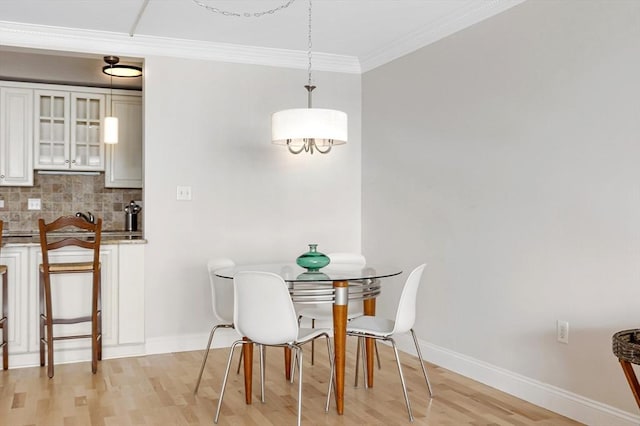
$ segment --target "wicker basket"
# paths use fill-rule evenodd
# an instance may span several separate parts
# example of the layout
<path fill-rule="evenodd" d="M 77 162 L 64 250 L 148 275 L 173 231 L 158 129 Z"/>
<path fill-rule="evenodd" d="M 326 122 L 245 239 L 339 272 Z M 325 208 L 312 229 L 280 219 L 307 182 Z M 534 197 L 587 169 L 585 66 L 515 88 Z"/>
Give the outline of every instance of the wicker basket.
<path fill-rule="evenodd" d="M 640 329 L 632 329 L 630 330 L 626 330 L 615 333 L 612 338 L 612 349 L 617 358 L 634 364 L 640 364 Z"/>

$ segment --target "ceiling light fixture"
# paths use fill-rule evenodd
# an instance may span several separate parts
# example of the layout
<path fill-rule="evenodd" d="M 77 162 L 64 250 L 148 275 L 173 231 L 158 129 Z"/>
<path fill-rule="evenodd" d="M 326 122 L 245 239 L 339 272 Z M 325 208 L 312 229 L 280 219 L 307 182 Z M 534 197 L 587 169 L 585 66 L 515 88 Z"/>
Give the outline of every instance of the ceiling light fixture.
<path fill-rule="evenodd" d="M 330 152 L 333 146 L 345 144 L 348 138 L 348 122 L 346 113 L 336 110 L 312 108 L 312 91 L 317 87 L 312 84 L 312 0 L 309 0 L 308 19 L 308 84 L 304 86 L 308 93 L 308 103 L 307 108 L 290 109 L 277 112 L 272 115 L 272 143 L 286 145 L 291 153 L 298 154 L 304 151 L 313 154 L 315 150 L 322 154 Z"/>
<path fill-rule="evenodd" d="M 113 111 L 111 111 L 111 116 L 104 117 L 104 133 L 103 142 L 106 144 L 118 144 L 118 118 L 113 115 Z M 110 76 L 110 103 L 112 104 L 113 93 L 113 89 L 112 80 L 115 73 L 108 73 L 104 71 L 105 68 L 112 68 L 119 60 L 119 58 L 114 56 L 106 56 L 102 59 L 108 64 L 102 71 L 106 74 Z"/>
<path fill-rule="evenodd" d="M 108 56 L 103 58 L 108 65 L 104 66 L 102 70 L 103 73 L 114 77 L 126 77 L 124 78 L 138 77 L 142 76 L 142 68 L 137 66 L 129 65 L 118 64 L 120 59 L 116 56 Z"/>

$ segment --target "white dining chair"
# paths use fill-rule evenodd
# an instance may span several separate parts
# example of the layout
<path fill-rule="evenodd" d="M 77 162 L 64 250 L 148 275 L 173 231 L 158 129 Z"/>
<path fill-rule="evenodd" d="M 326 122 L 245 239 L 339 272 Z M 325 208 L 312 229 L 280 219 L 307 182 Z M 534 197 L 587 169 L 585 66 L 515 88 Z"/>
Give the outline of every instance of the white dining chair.
<path fill-rule="evenodd" d="M 326 337 L 330 366 L 329 385 L 326 410 L 328 410 L 329 395 L 331 390 L 334 366 L 330 340 L 330 330 L 322 328 L 313 329 L 307 328 L 300 328 L 287 285 L 281 276 L 272 273 L 245 271 L 237 273 L 234 277 L 234 322 L 236 329 L 240 335 L 245 337 L 234 342 L 230 350 L 215 417 L 214 423 L 218 422 L 233 353 L 235 346 L 254 343 L 259 345 L 261 390 L 261 401 L 265 403 L 264 380 L 264 346 L 286 347 L 294 351 L 296 356 L 300 361 L 298 365 L 299 376 L 297 418 L 297 424 L 301 425 L 303 366 L 302 360 L 303 354 L 301 345 L 320 337 Z"/>
<path fill-rule="evenodd" d="M 357 267 L 364 267 L 367 263 L 364 255 L 358 253 L 353 253 L 341 252 L 327 254 L 330 259 L 329 268 L 334 269 Z M 307 318 L 311 320 L 311 327 L 314 328 L 316 321 L 332 321 L 333 317 L 332 304 L 320 304 L 312 305 L 301 308 L 298 312 L 299 319 Z M 348 304 L 347 321 L 363 315 L 363 308 L 362 303 L 357 302 Z M 311 364 L 314 365 L 314 345 L 312 342 L 311 355 Z M 375 348 L 379 369 L 381 366 L 377 346 Z M 357 386 L 358 372 L 356 368 L 356 375 L 355 380 Z M 359 350 L 355 353 L 359 356 Z M 360 340 L 357 342 L 360 344 Z"/>
<path fill-rule="evenodd" d="M 414 269 L 405 282 L 399 302 L 395 320 L 386 319 L 378 316 L 361 316 L 347 323 L 347 336 L 365 337 L 380 340 L 389 341 L 393 347 L 410 421 L 414 420 L 410 404 L 397 348 L 393 337 L 398 334 L 407 332 L 411 333 L 430 396 L 433 396 L 432 390 L 416 336 L 413 329 L 416 313 L 416 296 L 423 272 L 426 265 L 422 264 Z M 364 353 L 364 344 L 361 349 Z"/>
<path fill-rule="evenodd" d="M 194 390 L 195 395 L 198 391 L 205 367 L 215 332 L 220 328 L 234 328 L 233 321 L 233 284 L 231 280 L 217 277 L 214 273 L 220 269 L 235 266 L 234 260 L 226 258 L 211 259 L 207 264 L 211 293 L 212 310 L 215 317 L 218 321 L 211 329 L 208 341 L 203 358 L 202 364 Z"/>

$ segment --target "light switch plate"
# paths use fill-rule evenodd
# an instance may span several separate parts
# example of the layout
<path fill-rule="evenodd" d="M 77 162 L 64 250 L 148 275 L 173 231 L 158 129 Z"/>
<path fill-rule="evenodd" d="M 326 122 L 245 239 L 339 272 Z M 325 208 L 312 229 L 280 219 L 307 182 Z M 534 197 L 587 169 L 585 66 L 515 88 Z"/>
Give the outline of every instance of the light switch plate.
<path fill-rule="evenodd" d="M 36 199 L 29 198 L 28 201 L 28 210 L 41 210 L 41 199 L 38 198 Z"/>
<path fill-rule="evenodd" d="M 4 208 L 4 200 L 2 199 L 0 199 L 0 208 Z"/>
<path fill-rule="evenodd" d="M 190 200 L 192 199 L 191 190 L 191 186 L 177 186 L 177 200 Z"/>

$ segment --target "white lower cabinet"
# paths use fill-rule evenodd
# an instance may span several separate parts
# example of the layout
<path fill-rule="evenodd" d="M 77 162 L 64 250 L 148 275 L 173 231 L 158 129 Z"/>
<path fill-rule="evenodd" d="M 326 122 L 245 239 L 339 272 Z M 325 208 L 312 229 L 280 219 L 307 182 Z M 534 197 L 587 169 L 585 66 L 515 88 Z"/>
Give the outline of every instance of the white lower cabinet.
<path fill-rule="evenodd" d="M 109 244 L 101 246 L 101 286 L 102 308 L 103 358 L 142 353 L 145 338 L 144 331 L 144 244 Z M 5 247 L 0 252 L 0 262 L 8 266 L 9 288 L 9 368 L 39 365 L 39 266 L 42 260 L 40 246 L 22 247 Z M 52 306 L 55 318 L 89 315 L 91 303 L 91 274 L 62 274 L 52 276 Z M 73 339 L 54 342 L 54 359 L 56 364 L 60 363 L 90 360 L 90 339 Z M 78 262 L 90 260 L 91 256 L 85 249 L 69 248 L 50 253 L 51 262 Z M 54 335 L 90 334 L 90 323 L 54 326 Z"/>
<path fill-rule="evenodd" d="M 29 267 L 29 249 L 25 247 L 6 248 L 4 246 L 0 252 L 0 264 L 7 265 L 8 289 L 8 313 L 6 311 L 8 326 L 4 331 L 8 333 L 9 354 L 27 353 L 29 349 L 28 334 L 28 324 L 30 323 L 29 306 L 30 297 L 28 285 Z M 10 355 L 9 363 L 11 368 L 11 357 Z"/>
<path fill-rule="evenodd" d="M 144 245 L 136 244 L 123 244 L 118 246 L 119 250 L 118 256 L 119 260 L 118 277 L 118 315 L 119 320 L 118 327 L 118 344 L 122 345 L 125 344 L 144 343 L 145 337 L 144 321 L 145 317 L 144 301 L 145 297 L 144 280 Z"/>

